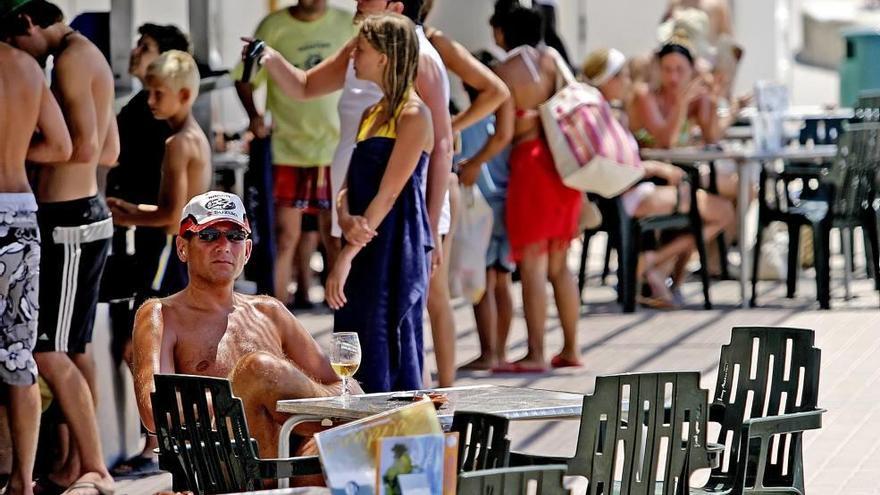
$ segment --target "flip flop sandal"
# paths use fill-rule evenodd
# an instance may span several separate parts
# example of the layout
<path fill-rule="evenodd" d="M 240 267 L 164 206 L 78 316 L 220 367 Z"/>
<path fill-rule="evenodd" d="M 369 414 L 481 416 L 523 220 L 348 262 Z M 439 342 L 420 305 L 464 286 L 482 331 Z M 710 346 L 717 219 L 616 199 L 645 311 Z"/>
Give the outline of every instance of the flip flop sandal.
<path fill-rule="evenodd" d="M 553 368 L 579 367 L 583 366 L 582 362 L 575 360 L 571 360 L 563 358 L 560 354 L 552 358 L 550 363 Z"/>

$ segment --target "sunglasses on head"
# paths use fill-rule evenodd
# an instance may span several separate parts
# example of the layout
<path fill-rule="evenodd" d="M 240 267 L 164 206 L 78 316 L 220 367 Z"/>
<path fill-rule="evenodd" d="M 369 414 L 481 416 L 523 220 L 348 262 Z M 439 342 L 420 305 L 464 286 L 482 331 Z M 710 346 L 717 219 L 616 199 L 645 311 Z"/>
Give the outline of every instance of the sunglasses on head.
<path fill-rule="evenodd" d="M 224 235 L 229 242 L 242 242 L 249 238 L 249 234 L 243 229 L 234 229 L 223 232 L 215 228 L 207 228 L 195 233 L 189 232 L 190 236 L 195 235 L 201 242 L 214 242 Z"/>

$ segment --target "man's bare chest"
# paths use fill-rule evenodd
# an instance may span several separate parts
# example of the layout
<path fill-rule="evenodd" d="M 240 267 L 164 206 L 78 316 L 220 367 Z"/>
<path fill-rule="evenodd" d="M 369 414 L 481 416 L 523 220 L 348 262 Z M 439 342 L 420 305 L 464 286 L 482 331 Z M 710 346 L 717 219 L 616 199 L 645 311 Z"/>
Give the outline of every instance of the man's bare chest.
<path fill-rule="evenodd" d="M 258 326 L 251 326 L 231 314 L 228 318 L 218 319 L 200 319 L 190 328 L 177 331 L 174 349 L 175 369 L 180 373 L 222 377 L 228 376 L 241 358 L 253 352 L 261 351 L 276 354 L 281 351 L 278 339 Z"/>

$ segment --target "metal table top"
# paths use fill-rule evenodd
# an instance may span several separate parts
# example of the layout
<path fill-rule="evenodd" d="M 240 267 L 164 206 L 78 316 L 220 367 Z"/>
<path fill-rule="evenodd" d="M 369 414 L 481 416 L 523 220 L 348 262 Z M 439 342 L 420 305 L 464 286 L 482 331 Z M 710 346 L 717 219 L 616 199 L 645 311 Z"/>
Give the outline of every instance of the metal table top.
<path fill-rule="evenodd" d="M 496 414 L 512 420 L 533 419 L 580 418 L 583 400 L 582 394 L 537 389 L 491 385 L 479 385 L 434 389 L 430 390 L 445 394 L 449 402 L 438 410 L 438 416 L 442 423 L 450 423 L 455 411 L 469 411 Z M 379 393 L 375 394 L 354 395 L 347 407 L 336 397 L 289 400 L 282 400 L 277 402 L 277 411 L 282 413 L 348 420 L 356 420 L 399 407 L 407 403 L 397 400 L 388 400 L 394 393 Z"/>
<path fill-rule="evenodd" d="M 669 149 L 644 149 L 640 151 L 642 158 L 646 159 L 673 162 L 692 163 L 696 162 L 729 159 L 737 161 L 766 161 L 780 159 L 794 161 L 819 160 L 836 157 L 837 151 L 837 145 L 817 145 L 810 147 L 784 147 L 777 150 L 760 150 L 748 147 L 733 147 L 725 149 L 708 149 L 701 147 L 681 147 Z"/>

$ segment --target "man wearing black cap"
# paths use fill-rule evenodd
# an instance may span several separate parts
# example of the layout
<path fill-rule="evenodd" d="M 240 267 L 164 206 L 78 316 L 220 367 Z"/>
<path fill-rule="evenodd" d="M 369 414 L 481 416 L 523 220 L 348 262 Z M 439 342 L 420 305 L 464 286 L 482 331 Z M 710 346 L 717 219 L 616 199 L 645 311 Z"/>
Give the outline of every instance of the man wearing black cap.
<path fill-rule="evenodd" d="M 176 241 L 177 256 L 187 264 L 189 283 L 182 291 L 165 298 L 148 300 L 138 311 L 135 319 L 133 369 L 137 401 L 142 421 L 148 430 L 155 431 L 150 397 L 154 373 L 176 373 L 229 378 L 235 395 L 242 399 L 251 435 L 257 440 L 261 457 L 276 457 L 280 425 L 284 419 L 275 412 L 276 400 L 339 395 L 340 382 L 320 347 L 281 301 L 269 296 L 250 296 L 234 292 L 233 287 L 251 253 L 250 228 L 241 199 L 234 194 L 212 191 L 195 197 L 184 207 L 179 234 Z M 349 381 L 350 387 L 359 390 L 356 383 Z"/>

